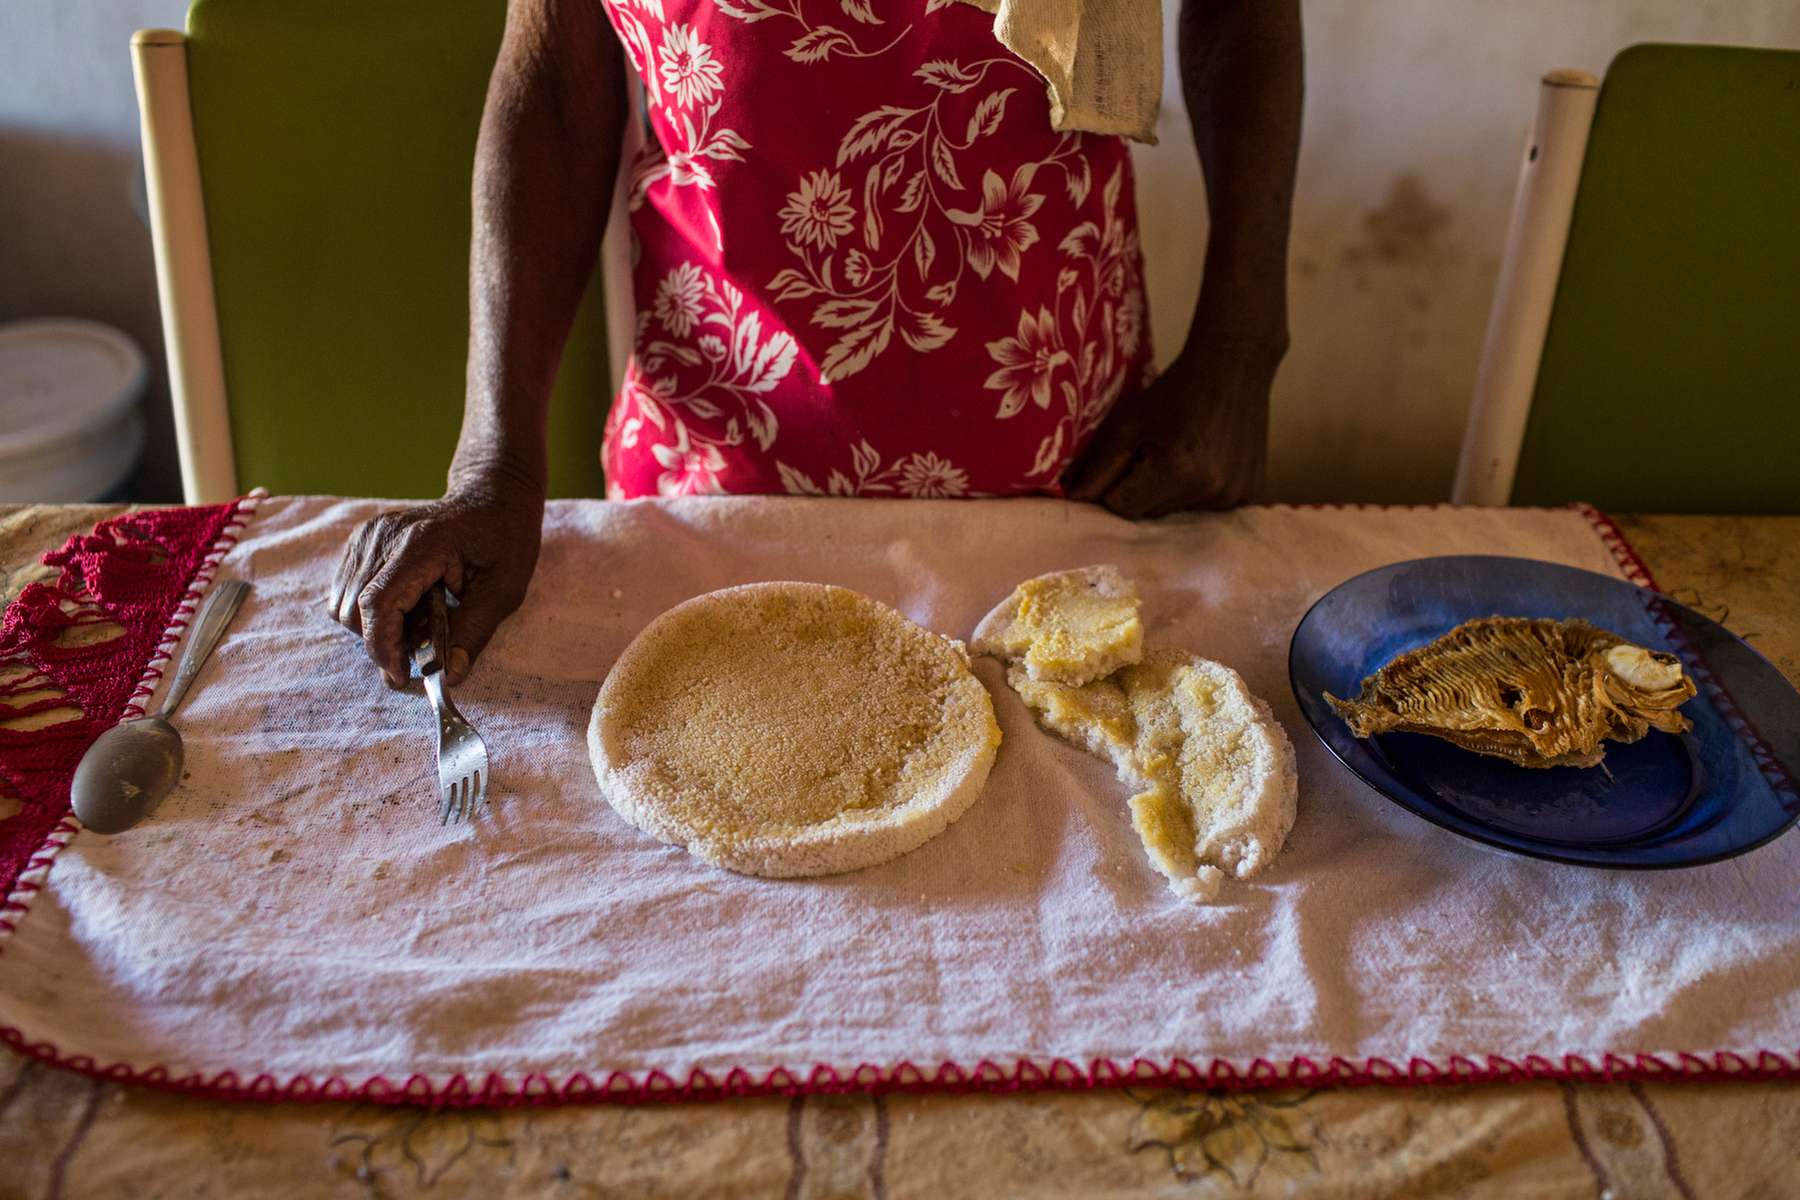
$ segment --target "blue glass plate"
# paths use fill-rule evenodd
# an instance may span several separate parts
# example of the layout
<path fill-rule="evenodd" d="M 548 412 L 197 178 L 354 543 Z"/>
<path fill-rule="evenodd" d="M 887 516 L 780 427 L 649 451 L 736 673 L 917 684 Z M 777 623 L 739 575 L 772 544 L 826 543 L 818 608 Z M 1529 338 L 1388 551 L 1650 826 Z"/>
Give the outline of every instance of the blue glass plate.
<path fill-rule="evenodd" d="M 1534 560 L 1494 556 L 1446 556 L 1392 564 L 1349 579 L 1320 599 L 1301 620 L 1289 648 L 1290 681 L 1303 714 L 1321 740 L 1352 771 L 1392 801 L 1435 824 L 1489 845 L 1558 862 L 1613 868 L 1664 868 L 1699 865 L 1745 853 L 1782 833 L 1800 817 L 1800 695 L 1765 658 L 1715 622 L 1657 593 L 1602 575 Z M 1605 767 L 1526 769 L 1423 735 L 1394 733 L 1358 740 L 1322 698 L 1325 691 L 1341 698 L 1356 695 L 1361 680 L 1402 652 L 1429 642 L 1466 620 L 1494 615 L 1587 620 L 1640 645 L 1679 656 L 1700 690 L 1682 709 L 1694 725 L 1680 737 L 1653 730 L 1635 744 L 1607 743 Z"/>

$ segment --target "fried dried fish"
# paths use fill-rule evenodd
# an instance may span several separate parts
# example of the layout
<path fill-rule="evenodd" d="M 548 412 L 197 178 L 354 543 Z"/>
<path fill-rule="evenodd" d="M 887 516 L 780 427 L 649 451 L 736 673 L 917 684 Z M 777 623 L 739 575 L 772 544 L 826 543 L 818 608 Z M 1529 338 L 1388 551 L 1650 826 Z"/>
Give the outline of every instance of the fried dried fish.
<path fill-rule="evenodd" d="M 1635 742 L 1652 729 L 1683 733 L 1691 724 L 1677 709 L 1697 691 L 1675 656 L 1637 646 L 1586 621 L 1492 617 L 1468 621 L 1425 646 L 1401 654 L 1363 681 L 1353 700 L 1324 696 L 1358 738 L 1395 731 L 1433 735 L 1478 753 L 1500 757 L 1525 767 L 1594 766 L 1603 762 L 1603 741 Z"/>

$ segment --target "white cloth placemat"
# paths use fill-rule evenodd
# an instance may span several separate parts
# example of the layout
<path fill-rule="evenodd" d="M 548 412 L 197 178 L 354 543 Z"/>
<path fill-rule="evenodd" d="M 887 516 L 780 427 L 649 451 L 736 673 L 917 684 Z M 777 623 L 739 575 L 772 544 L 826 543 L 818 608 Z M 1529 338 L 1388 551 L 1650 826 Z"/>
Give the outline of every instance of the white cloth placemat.
<path fill-rule="evenodd" d="M 149 823 L 122 837 L 75 836 L 0 953 L 0 1022 L 56 1058 L 227 1091 L 265 1075 L 264 1092 L 405 1084 L 421 1099 L 487 1086 L 584 1095 L 588 1086 L 686 1084 L 695 1068 L 740 1087 L 776 1086 L 822 1067 L 864 1083 L 996 1065 L 1005 1077 L 1107 1080 L 1142 1059 L 1160 1070 L 1308 1075 L 1338 1062 L 1339 1077 L 1489 1068 L 1489 1058 L 1625 1055 L 1800 1054 L 1800 923 L 1793 910 L 1800 840 L 1788 836 L 1738 860 L 1684 872 L 1614 873 L 1531 861 L 1473 845 L 1399 810 L 1339 768 L 1300 720 L 1286 681 L 1286 642 L 1308 604 L 1345 577 L 1386 562 L 1439 552 L 1519 553 L 1618 575 L 1613 556 L 1583 515 L 1567 511 L 1256 509 L 1138 527 L 1087 507 L 1052 501 L 957 502 L 730 499 L 553 503 L 530 599 L 502 630 L 457 699 L 493 751 L 492 810 L 460 828 L 435 824 L 429 714 L 422 696 L 388 693 L 352 638 L 327 620 L 322 599 L 341 541 L 378 503 L 285 498 L 266 501 L 222 569 L 257 588 L 185 708 L 186 782 Z M 1300 813 L 1285 852 L 1271 871 L 1204 908 L 1178 902 L 1144 859 L 1110 768 L 1037 730 L 992 663 L 980 665 L 1006 737 L 984 797 L 943 836 L 888 866 L 824 880 L 767 882 L 716 871 L 626 825 L 598 796 L 582 737 L 599 681 L 632 635 L 670 604 L 719 586 L 783 577 L 839 583 L 895 605 L 926 626 L 960 636 L 1022 577 L 1093 562 L 1115 562 L 1142 587 L 1150 644 L 1183 647 L 1234 665 L 1283 720 L 1300 756 Z"/>

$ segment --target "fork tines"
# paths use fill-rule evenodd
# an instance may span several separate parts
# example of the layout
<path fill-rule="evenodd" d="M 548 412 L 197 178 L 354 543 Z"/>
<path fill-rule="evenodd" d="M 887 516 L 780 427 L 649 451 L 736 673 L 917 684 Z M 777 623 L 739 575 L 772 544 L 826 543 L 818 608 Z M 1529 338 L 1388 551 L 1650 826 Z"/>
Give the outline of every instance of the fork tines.
<path fill-rule="evenodd" d="M 459 823 L 470 817 L 485 800 L 486 786 L 485 770 L 478 769 L 470 774 L 454 781 L 443 788 L 443 800 L 440 810 L 440 826 L 449 823 Z"/>

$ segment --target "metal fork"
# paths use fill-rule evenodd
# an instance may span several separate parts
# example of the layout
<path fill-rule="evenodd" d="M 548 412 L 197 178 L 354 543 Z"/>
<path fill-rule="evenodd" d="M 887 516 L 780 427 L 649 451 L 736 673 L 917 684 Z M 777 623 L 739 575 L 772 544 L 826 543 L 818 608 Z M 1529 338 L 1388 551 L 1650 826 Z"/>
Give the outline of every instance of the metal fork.
<path fill-rule="evenodd" d="M 440 825 L 465 821 L 485 801 L 490 780 L 487 749 L 479 734 L 461 714 L 448 695 L 443 680 L 443 670 L 448 657 L 448 609 L 443 587 L 434 585 L 427 598 L 424 628 L 418 631 L 411 657 L 438 721 L 437 758 L 440 789 Z"/>

